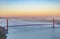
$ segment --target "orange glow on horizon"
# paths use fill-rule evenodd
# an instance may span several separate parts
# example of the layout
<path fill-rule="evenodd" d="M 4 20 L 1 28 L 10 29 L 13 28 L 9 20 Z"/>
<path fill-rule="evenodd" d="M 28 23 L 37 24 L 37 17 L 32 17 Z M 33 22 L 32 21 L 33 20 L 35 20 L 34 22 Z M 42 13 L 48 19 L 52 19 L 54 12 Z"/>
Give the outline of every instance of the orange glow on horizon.
<path fill-rule="evenodd" d="M 4 1 L 3 3 L 3 0 L 0 4 L 0 17 L 39 17 L 52 16 L 60 16 L 60 3 L 55 1 L 49 1 L 51 2 L 45 1 Z"/>
<path fill-rule="evenodd" d="M 0 17 L 36 17 L 45 16 L 43 17 L 48 16 L 60 16 L 60 10 L 58 9 L 54 10 L 54 9 L 49 10 L 51 9 L 45 10 L 39 10 L 41 11 L 37 10 L 27 10 L 29 11 L 25 10 L 19 10 L 21 11 L 15 10 L 6 10 L 2 9 L 1 11 L 0 9 Z"/>
<path fill-rule="evenodd" d="M 21 12 L 15 12 L 17 11 L 13 12 L 5 12 L 5 15 L 4 12 L 1 12 L 0 16 L 3 17 L 35 17 L 46 16 L 60 16 L 59 13 L 60 15 L 60 12 L 58 11 L 48 11 L 40 12 L 42 11 L 38 12 L 37 11 L 33 12 L 23 12 L 25 11 Z"/>

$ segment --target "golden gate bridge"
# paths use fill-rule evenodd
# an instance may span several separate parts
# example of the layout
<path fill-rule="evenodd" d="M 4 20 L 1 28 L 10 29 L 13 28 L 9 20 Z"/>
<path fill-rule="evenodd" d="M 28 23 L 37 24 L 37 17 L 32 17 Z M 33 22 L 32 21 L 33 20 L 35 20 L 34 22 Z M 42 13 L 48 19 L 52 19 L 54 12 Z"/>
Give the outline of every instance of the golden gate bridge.
<path fill-rule="evenodd" d="M 14 27 L 25 26 L 30 26 L 41 25 L 52 25 L 52 28 L 55 28 L 54 24 L 55 26 L 55 20 L 53 16 L 52 23 L 53 24 L 31 24 L 19 25 L 15 25 L 9 26 L 8 23 L 9 25 L 8 21 L 9 22 L 7 18 L 6 20 L 7 26 L 4 27 L 7 27 L 7 32 L 9 27 Z"/>

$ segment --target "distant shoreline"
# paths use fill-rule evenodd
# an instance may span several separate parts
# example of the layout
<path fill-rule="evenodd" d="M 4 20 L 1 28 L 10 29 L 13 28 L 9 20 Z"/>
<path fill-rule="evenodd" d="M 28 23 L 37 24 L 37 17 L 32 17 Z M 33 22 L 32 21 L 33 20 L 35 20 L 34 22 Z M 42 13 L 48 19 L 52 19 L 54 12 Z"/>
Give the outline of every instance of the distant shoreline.
<path fill-rule="evenodd" d="M 10 19 L 15 19 L 19 21 L 25 21 L 36 22 L 53 22 L 53 19 L 51 18 L 7 18 Z M 60 22 L 60 19 L 59 18 L 55 18 L 54 22 L 55 21 L 56 22 Z M 0 19 L 7 19 L 5 18 L 1 18 L 0 16 Z"/>

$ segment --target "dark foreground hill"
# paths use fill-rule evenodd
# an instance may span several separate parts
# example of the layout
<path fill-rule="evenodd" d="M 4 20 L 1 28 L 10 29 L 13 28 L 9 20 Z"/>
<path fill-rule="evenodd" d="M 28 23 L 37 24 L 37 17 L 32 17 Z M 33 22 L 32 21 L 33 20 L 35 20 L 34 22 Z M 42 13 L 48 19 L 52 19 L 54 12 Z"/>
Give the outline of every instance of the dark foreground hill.
<path fill-rule="evenodd" d="M 5 28 L 1 27 L 0 28 L 0 39 L 6 39 L 7 35 L 6 37 L 7 32 Z"/>

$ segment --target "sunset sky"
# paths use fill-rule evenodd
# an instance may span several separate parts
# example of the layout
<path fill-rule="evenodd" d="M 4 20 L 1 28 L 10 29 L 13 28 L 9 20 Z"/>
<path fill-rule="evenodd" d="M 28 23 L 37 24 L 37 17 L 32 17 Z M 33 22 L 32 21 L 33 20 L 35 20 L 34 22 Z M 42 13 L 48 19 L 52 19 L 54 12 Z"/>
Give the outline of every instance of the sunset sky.
<path fill-rule="evenodd" d="M 48 16 L 60 16 L 60 1 L 58 0 L 0 0 L 0 17 L 35 17 Z"/>

